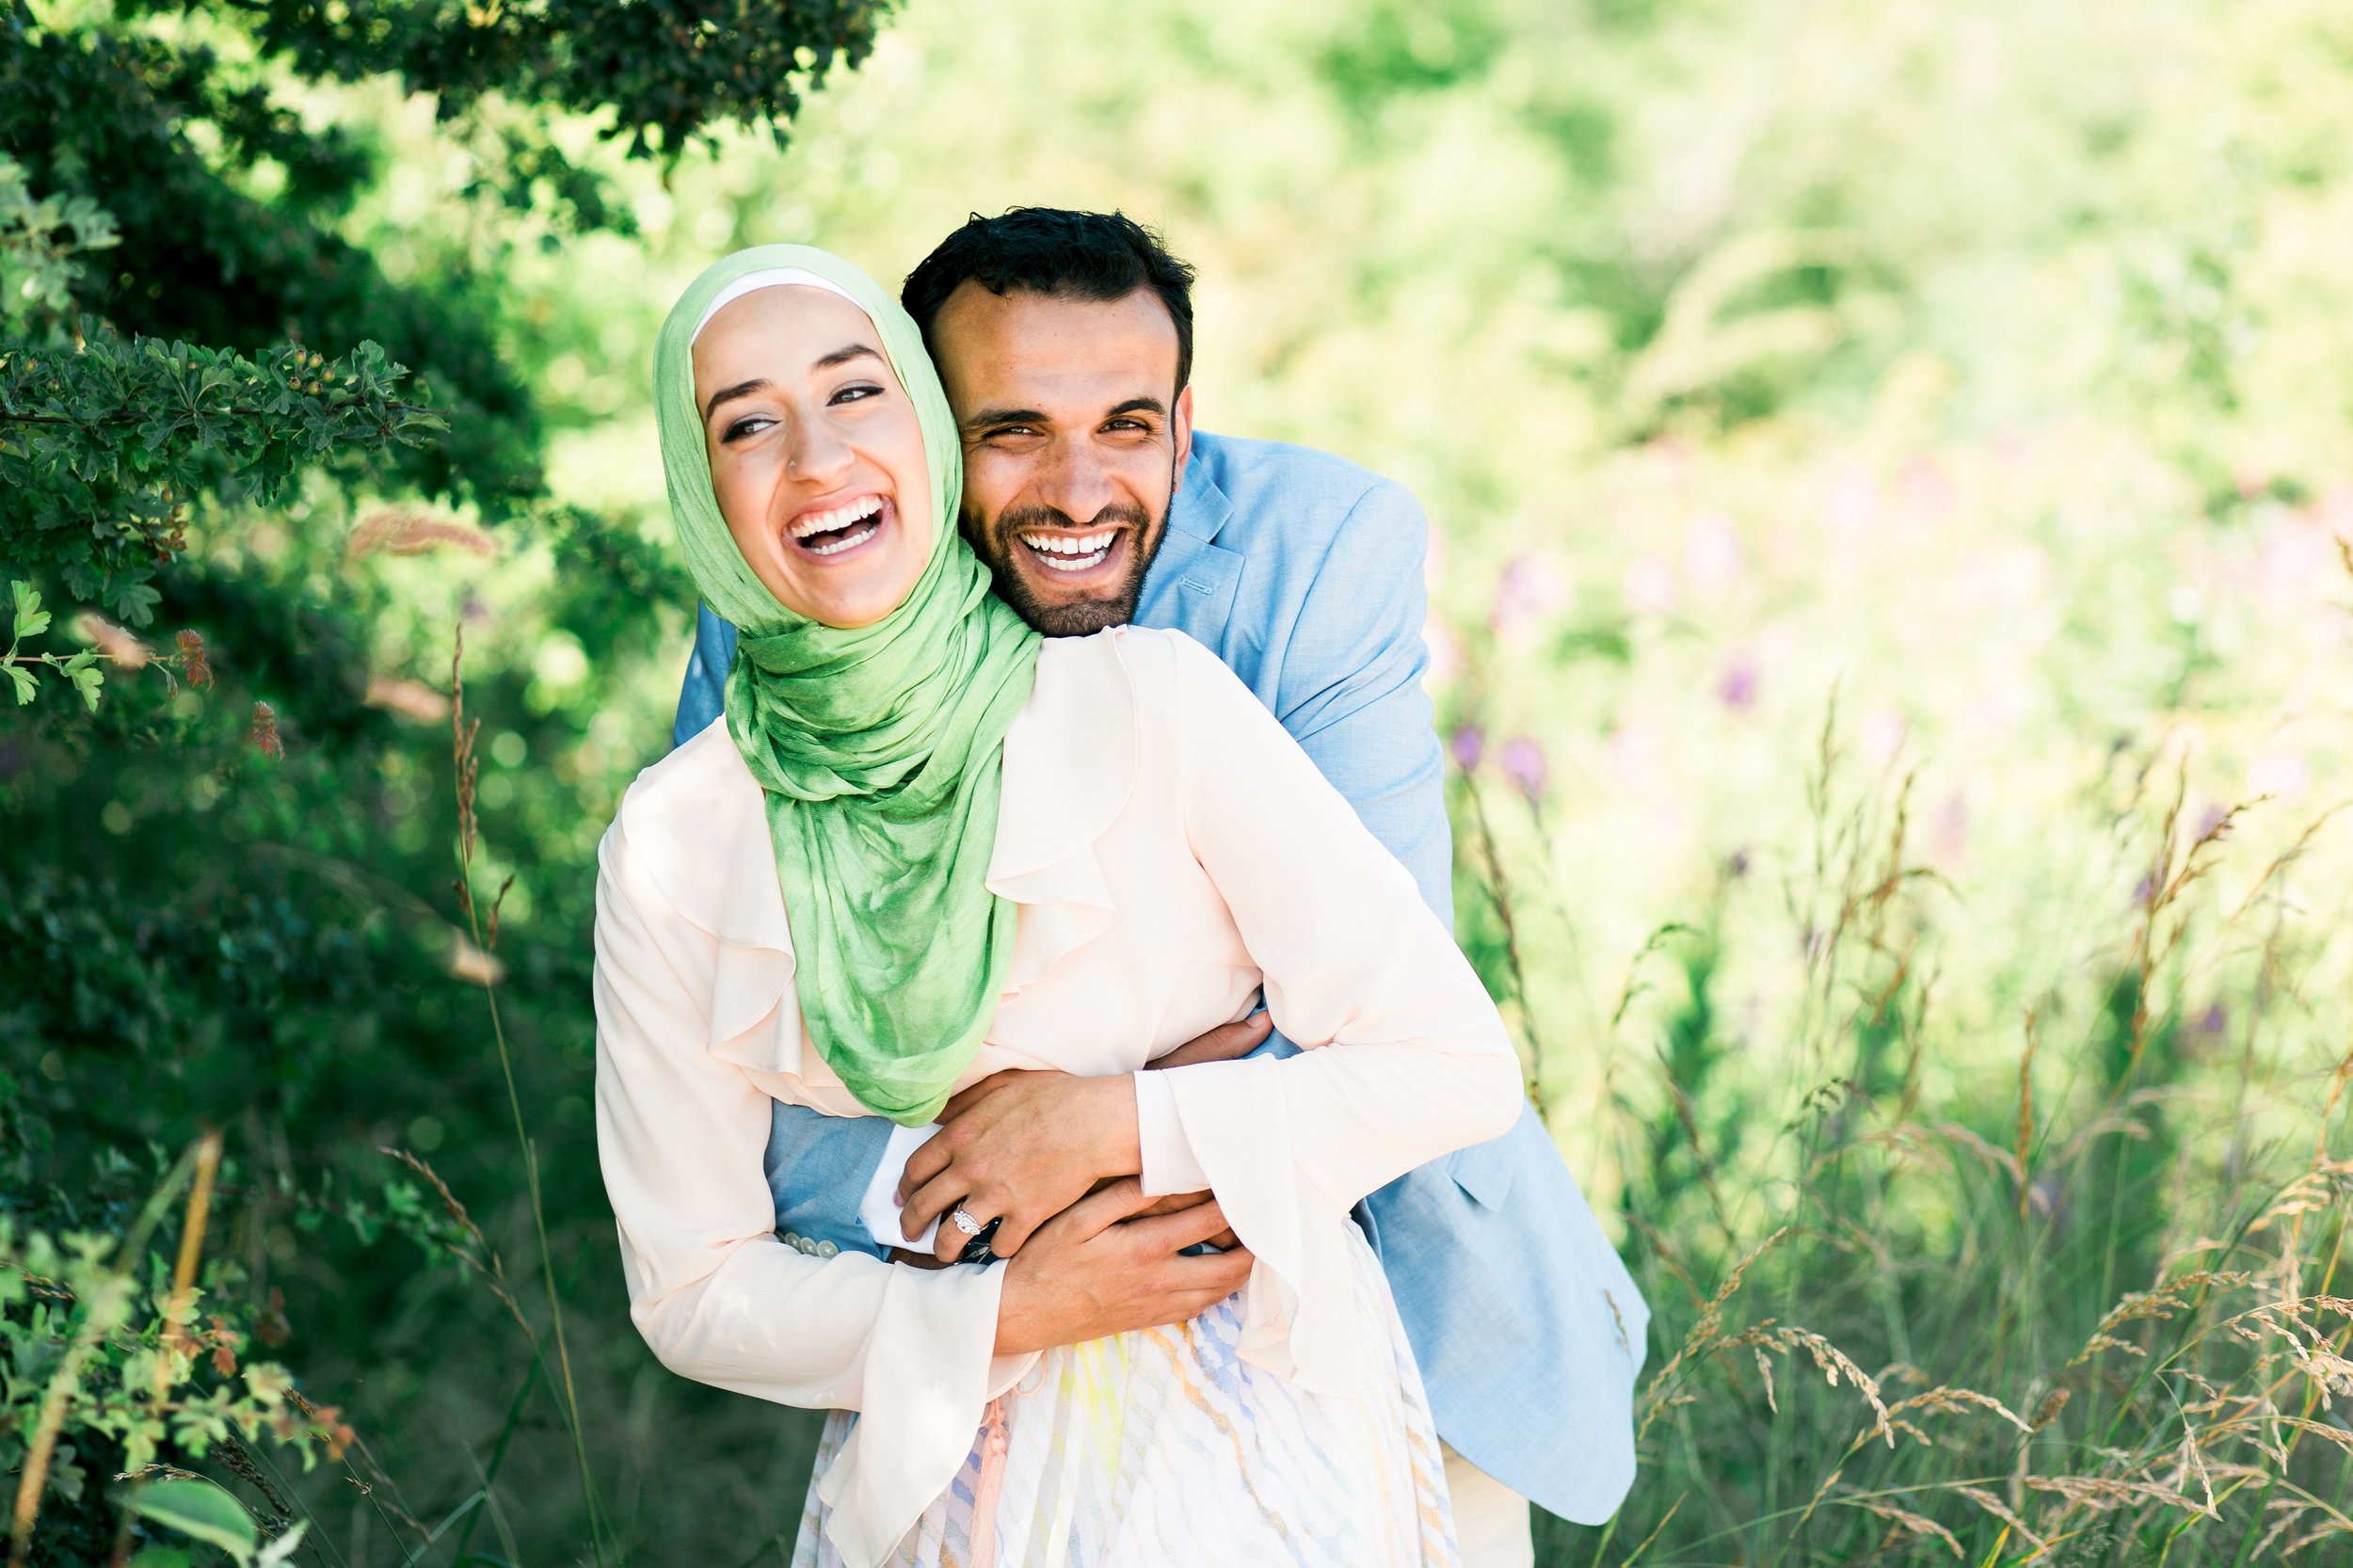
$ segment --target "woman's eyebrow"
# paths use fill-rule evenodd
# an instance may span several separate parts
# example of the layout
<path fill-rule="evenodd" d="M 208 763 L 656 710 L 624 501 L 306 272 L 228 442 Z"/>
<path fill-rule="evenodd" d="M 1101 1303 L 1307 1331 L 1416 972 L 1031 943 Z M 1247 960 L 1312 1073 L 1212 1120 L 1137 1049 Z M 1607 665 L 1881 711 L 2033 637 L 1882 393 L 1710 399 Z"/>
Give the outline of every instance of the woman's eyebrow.
<path fill-rule="evenodd" d="M 814 361 L 812 369 L 821 370 L 832 368 L 862 357 L 870 357 L 879 360 L 883 358 L 879 351 L 870 345 L 860 343 L 855 343 L 837 349 Z"/>
<path fill-rule="evenodd" d="M 706 404 L 705 417 L 708 421 L 720 404 L 773 389 L 773 382 L 764 377 L 755 377 L 717 391 Z M 823 371 L 863 358 L 884 359 L 877 349 L 865 344 L 852 343 L 830 352 L 813 362 L 811 370 Z"/>
<path fill-rule="evenodd" d="M 706 421 L 711 418 L 720 404 L 770 389 L 773 383 L 763 377 L 755 377 L 720 390 L 712 394 L 706 406 Z"/>

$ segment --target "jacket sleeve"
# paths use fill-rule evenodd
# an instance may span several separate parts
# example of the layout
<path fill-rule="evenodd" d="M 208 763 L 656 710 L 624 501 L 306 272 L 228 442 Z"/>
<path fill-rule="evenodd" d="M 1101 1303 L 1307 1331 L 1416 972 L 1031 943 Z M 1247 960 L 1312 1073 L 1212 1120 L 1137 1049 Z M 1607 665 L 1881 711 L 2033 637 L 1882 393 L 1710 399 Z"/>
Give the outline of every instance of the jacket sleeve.
<path fill-rule="evenodd" d="M 1520 1064 L 1490 998 L 1408 875 L 1295 743 L 1222 664 L 1190 641 L 1176 638 L 1176 732 L 1187 832 L 1194 855 L 1216 885 L 1256 965 L 1276 1026 L 1305 1049 L 1286 1059 L 1260 1057 L 1136 1075 L 1146 1192 L 1214 1190 L 1240 1239 L 1257 1255 L 1245 1351 L 1311 1387 L 1344 1388 L 1349 1287 L 1345 1213 L 1363 1195 L 1438 1155 L 1505 1133 L 1523 1107 Z"/>
<path fill-rule="evenodd" d="M 1407 870 L 1443 927 L 1452 930 L 1450 831 L 1444 805 L 1442 751 L 1424 688 L 1428 520 L 1405 487 L 1384 480 L 1366 490 L 1335 533 L 1290 629 L 1273 703 L 1275 716 L 1377 839 Z"/>
<path fill-rule="evenodd" d="M 698 607 L 696 639 L 683 680 L 673 729 L 673 746 L 681 745 L 723 713 L 725 677 L 733 656 L 737 636 L 736 629 L 705 605 Z"/>
<path fill-rule="evenodd" d="M 761 1167 L 774 1102 L 737 1066 L 709 1053 L 705 1007 L 717 942 L 680 916 L 630 857 L 625 811 L 600 845 L 593 979 L 598 1050 L 596 1096 L 600 1160 L 617 1226 L 632 1321 L 664 1366 L 696 1381 L 785 1404 L 863 1411 L 835 1483 L 858 1495 L 844 1501 L 855 1518 L 903 1528 L 949 1480 L 967 1451 L 994 1382 L 1011 1367 L 992 1359 L 1001 1270 L 912 1270 L 853 1252 L 821 1259 L 785 1245 L 773 1232 L 773 1200 Z"/>

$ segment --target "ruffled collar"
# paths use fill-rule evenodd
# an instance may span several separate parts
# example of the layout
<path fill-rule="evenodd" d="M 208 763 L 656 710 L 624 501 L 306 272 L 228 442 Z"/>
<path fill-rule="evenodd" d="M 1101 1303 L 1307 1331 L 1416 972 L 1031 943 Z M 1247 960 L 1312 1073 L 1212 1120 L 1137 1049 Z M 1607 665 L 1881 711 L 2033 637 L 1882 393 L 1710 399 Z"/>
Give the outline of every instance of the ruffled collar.
<path fill-rule="evenodd" d="M 1083 638 L 1048 641 L 1041 650 L 1032 695 L 1006 734 L 1001 802 L 986 882 L 992 891 L 1022 907 L 1014 955 L 1000 999 L 1000 1006 L 1115 923 L 1116 914 L 1096 848 L 1128 805 L 1137 763 L 1136 699 L 1131 677 L 1119 650 L 1125 628 Z M 680 917 L 713 938 L 720 951 L 706 1008 L 711 1053 L 757 1072 L 800 1075 L 806 1038 L 792 981 L 797 964 L 760 790 L 721 723 L 713 723 L 643 775 L 623 809 L 623 824 L 641 865 Z"/>

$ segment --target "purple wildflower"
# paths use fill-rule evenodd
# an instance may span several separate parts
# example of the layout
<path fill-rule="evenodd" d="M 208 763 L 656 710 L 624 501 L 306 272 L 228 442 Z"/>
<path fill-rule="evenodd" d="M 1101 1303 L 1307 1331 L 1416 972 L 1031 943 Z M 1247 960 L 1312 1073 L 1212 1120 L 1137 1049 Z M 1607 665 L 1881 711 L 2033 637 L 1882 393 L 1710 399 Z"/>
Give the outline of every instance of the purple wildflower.
<path fill-rule="evenodd" d="M 1527 554 L 1516 555 L 1507 562 L 1498 576 L 1491 601 L 1488 625 L 1498 634 L 1508 637 L 1533 630 L 1560 609 L 1567 595 L 1559 572 L 1546 562 Z"/>
<path fill-rule="evenodd" d="M 1540 799 L 1544 793 L 1548 775 L 1548 764 L 1541 746 L 1530 736 L 1513 736 L 1504 744 L 1501 753 L 1501 767 L 1511 782 L 1531 800 Z"/>
<path fill-rule="evenodd" d="M 1454 729 L 1449 744 L 1450 753 L 1459 768 L 1466 774 L 1476 771 L 1482 758 L 1485 740 L 1483 730 L 1476 724 L 1465 724 Z"/>
<path fill-rule="evenodd" d="M 1720 677 L 1717 690 L 1720 700 L 1728 708 L 1737 712 L 1748 712 L 1755 704 L 1758 681 L 1758 674 L 1753 658 L 1742 652 L 1728 661 Z"/>

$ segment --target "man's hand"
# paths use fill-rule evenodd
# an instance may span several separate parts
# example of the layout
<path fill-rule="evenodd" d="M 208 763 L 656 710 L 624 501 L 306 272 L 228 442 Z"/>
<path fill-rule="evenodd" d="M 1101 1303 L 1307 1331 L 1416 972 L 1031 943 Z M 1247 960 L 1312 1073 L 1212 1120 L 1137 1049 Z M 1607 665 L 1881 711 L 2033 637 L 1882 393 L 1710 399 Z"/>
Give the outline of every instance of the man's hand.
<path fill-rule="evenodd" d="M 1273 1029 L 1272 1016 L 1262 1009 L 1242 1019 L 1216 1027 L 1146 1064 L 1144 1070 L 1156 1070 L 1205 1063 L 1235 1060 L 1248 1055 L 1267 1039 Z"/>
<path fill-rule="evenodd" d="M 1000 1222 L 989 1246 L 999 1257 L 1014 1257 L 1046 1218 L 1062 1211 L 1100 1183 L 1141 1172 L 1132 1084 L 1127 1077 L 1083 1080 L 1057 1072 L 1011 1070 L 993 1075 L 952 1098 L 941 1112 L 942 1130 L 911 1157 L 899 1185 L 904 1235 L 911 1240 L 956 1207 L 981 1224 Z M 1148 1070 L 1243 1057 L 1265 1040 L 1273 1025 L 1265 1013 L 1214 1028 L 1148 1064 Z M 941 1262 L 955 1261 L 968 1240 L 960 1227 L 942 1225 L 935 1249 Z"/>
<path fill-rule="evenodd" d="M 1126 1178 L 1086 1198 L 1039 1226 L 1018 1256 L 1004 1264 L 995 1354 L 1014 1354 L 1189 1320 L 1241 1287 L 1254 1261 L 1247 1251 L 1187 1256 L 1181 1251 L 1223 1230 L 1225 1222 L 1214 1200 L 1203 1198 L 1176 1212 L 1144 1215 L 1153 1205 L 1136 1180 Z"/>

